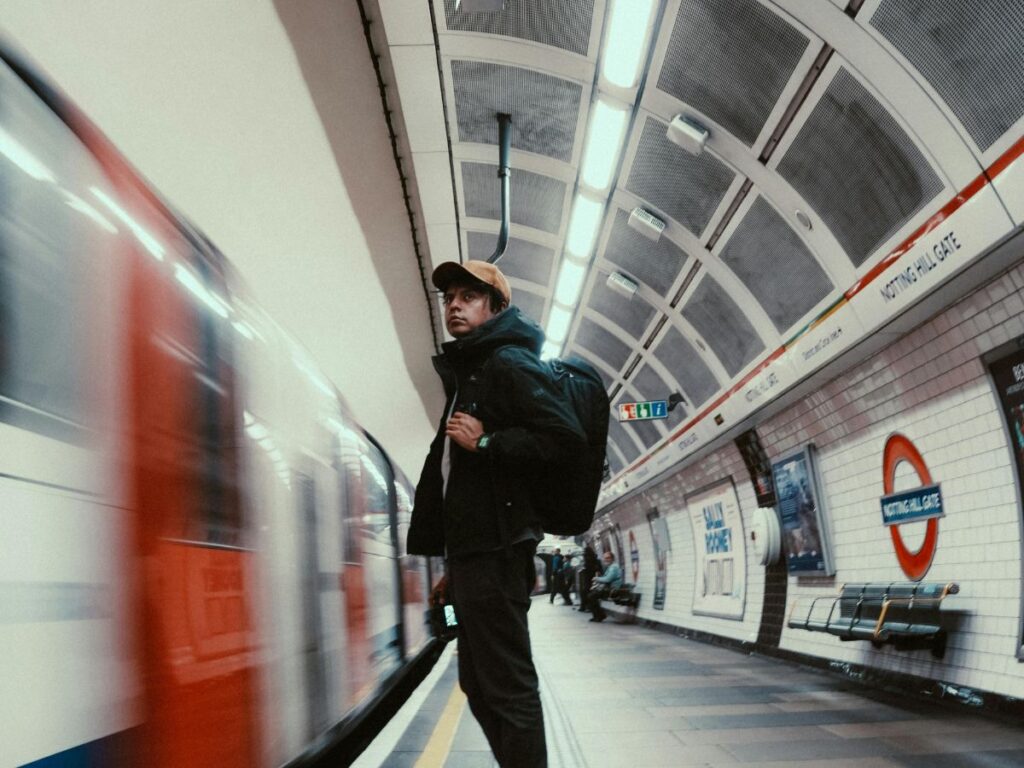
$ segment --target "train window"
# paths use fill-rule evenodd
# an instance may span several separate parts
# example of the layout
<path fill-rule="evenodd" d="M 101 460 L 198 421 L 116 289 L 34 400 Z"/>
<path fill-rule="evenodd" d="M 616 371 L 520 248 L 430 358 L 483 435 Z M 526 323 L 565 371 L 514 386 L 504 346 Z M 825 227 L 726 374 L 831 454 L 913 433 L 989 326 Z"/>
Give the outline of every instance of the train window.
<path fill-rule="evenodd" d="M 88 190 L 103 186 L 102 174 L 94 160 L 62 121 L 46 107 L 6 65 L 0 62 L 0 420 L 46 434 L 67 439 L 85 419 L 87 375 L 83 371 L 89 352 L 103 342 L 87 335 L 95 327 L 92 303 L 101 298 L 90 294 L 89 285 L 110 250 L 109 240 L 117 230 L 115 226 L 85 199 L 91 196 Z"/>

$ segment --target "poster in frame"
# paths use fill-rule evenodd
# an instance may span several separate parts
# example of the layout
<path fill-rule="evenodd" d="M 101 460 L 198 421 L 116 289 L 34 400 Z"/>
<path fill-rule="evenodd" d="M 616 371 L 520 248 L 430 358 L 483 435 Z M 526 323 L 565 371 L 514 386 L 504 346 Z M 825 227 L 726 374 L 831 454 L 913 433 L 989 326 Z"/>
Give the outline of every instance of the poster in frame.
<path fill-rule="evenodd" d="M 772 463 L 772 472 L 789 575 L 808 576 L 831 576 L 835 573 L 830 544 L 830 534 L 816 459 L 816 451 L 813 443 Z"/>
<path fill-rule="evenodd" d="M 694 594 L 692 610 L 694 614 L 738 620 L 742 620 L 745 606 L 746 568 L 745 535 L 740 507 L 733 480 L 730 476 L 687 495 L 686 500 L 693 533 L 695 565 Z"/>
<path fill-rule="evenodd" d="M 1024 532 L 1024 439 L 1024 336 L 1020 336 L 988 353 L 983 357 L 994 387 L 1016 473 L 1016 480 L 1018 504 L 1018 523 L 1020 530 Z M 1024 594 L 1022 594 L 1016 655 L 1019 660 L 1024 661 Z M 1024 583 L 1024 561 L 1022 561 L 1022 583 Z"/>

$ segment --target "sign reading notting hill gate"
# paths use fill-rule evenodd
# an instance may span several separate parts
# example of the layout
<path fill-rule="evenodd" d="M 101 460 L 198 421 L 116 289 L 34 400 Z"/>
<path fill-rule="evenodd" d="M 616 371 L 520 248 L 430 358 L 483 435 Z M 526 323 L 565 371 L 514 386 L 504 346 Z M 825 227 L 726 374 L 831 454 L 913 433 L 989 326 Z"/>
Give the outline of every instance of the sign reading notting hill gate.
<path fill-rule="evenodd" d="M 628 421 L 662 419 L 667 419 L 668 405 L 667 399 L 658 401 L 653 401 L 630 403 L 620 403 L 618 406 L 618 418 L 619 422 Z"/>

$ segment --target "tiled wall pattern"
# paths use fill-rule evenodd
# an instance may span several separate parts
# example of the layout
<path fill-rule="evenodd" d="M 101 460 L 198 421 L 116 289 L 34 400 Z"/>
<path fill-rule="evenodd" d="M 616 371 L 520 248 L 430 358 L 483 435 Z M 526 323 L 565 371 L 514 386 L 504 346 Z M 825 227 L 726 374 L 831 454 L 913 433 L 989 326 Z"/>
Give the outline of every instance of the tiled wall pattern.
<path fill-rule="evenodd" d="M 834 594 L 843 582 L 907 580 L 897 562 L 888 530 L 880 523 L 879 498 L 883 495 L 882 454 L 887 436 L 900 431 L 916 444 L 935 482 L 941 483 L 946 516 L 940 520 L 938 548 L 926 581 L 958 581 L 962 594 L 947 599 L 944 608 L 957 612 L 958 629 L 951 633 L 945 659 L 935 660 L 928 651 L 897 651 L 888 646 L 876 650 L 868 642 L 843 642 L 828 634 L 783 628 L 780 647 L 802 653 L 940 680 L 1011 696 L 1024 697 L 1024 665 L 1015 658 L 1021 607 L 1021 523 L 1013 465 L 998 404 L 980 356 L 1024 333 L 1024 263 L 1018 265 L 861 364 L 757 427 L 763 446 L 772 460 L 809 442 L 816 444 L 836 568 L 835 579 L 790 578 L 787 600 Z M 757 500 L 738 451 L 730 444 L 693 466 L 680 471 L 615 510 L 616 519 L 632 506 L 628 526 L 634 526 L 643 565 L 638 585 L 644 594 L 639 617 L 743 640 L 756 640 L 764 590 L 764 570 L 747 551 L 748 582 L 745 614 L 742 622 L 693 615 L 694 563 L 693 539 L 684 496 L 729 475 L 735 484 L 747 531 Z M 638 507 L 658 507 L 668 518 L 673 550 L 669 556 L 666 610 L 653 611 L 654 576 L 649 528 Z M 924 523 L 900 527 L 907 546 L 916 551 L 923 538 Z M 912 471 L 897 474 L 897 489 L 918 486 Z"/>

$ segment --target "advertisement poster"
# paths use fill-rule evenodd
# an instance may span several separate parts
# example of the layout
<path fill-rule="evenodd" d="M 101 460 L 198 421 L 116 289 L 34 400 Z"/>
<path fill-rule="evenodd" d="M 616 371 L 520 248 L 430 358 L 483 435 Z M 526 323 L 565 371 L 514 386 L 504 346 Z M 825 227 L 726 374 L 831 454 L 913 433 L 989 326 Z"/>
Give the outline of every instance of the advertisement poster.
<path fill-rule="evenodd" d="M 746 539 L 738 500 L 731 477 L 686 497 L 693 532 L 696 570 L 693 613 L 742 620 L 745 602 L 746 566 L 745 544 Z"/>
<path fill-rule="evenodd" d="M 808 445 L 802 450 L 773 463 L 772 469 L 779 514 L 782 525 L 782 538 L 787 560 L 788 572 L 792 575 L 834 575 L 829 546 L 827 523 L 822 507 L 820 488 L 817 478 L 813 445 Z"/>
<path fill-rule="evenodd" d="M 651 531 L 654 552 L 655 566 L 655 591 L 653 601 L 653 608 L 659 610 L 664 610 L 667 581 L 667 554 L 671 549 L 666 521 L 660 516 L 657 508 L 653 508 L 647 515 Z"/>
<path fill-rule="evenodd" d="M 996 351 L 987 361 L 999 402 L 1016 471 L 1018 493 L 1024 493 L 1024 336 Z M 1017 657 L 1024 658 L 1024 624 L 1020 628 Z"/>

